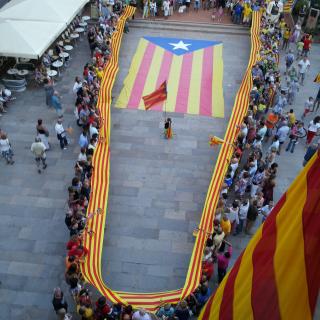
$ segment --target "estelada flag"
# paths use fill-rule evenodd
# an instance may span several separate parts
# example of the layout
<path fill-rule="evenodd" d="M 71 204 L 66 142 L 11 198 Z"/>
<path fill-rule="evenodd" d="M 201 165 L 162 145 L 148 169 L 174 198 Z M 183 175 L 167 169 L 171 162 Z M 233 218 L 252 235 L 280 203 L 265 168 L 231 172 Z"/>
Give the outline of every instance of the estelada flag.
<path fill-rule="evenodd" d="M 314 81 L 316 83 L 320 83 L 320 71 L 315 78 Z"/>
<path fill-rule="evenodd" d="M 216 136 L 210 136 L 209 145 L 212 146 L 222 144 L 224 143 L 224 140 Z"/>
<path fill-rule="evenodd" d="M 150 109 L 153 106 L 167 99 L 167 90 L 166 81 L 164 81 L 157 90 L 156 90 L 150 94 L 142 97 L 143 101 L 144 101 L 145 109 L 146 110 Z"/>
<path fill-rule="evenodd" d="M 314 314 L 320 285 L 320 257 L 319 253 L 320 241 L 320 178 L 320 152 L 318 151 L 310 160 L 275 206 L 268 217 L 255 234 L 239 257 L 230 271 L 225 277 L 214 294 L 207 302 L 198 319 L 204 320 L 237 319 L 255 319 L 259 320 L 276 319 L 300 319 L 311 320 Z"/>
<path fill-rule="evenodd" d="M 128 74 L 123 83 L 123 87 L 117 100 L 115 106 L 119 108 L 137 109 L 144 110 L 145 106 L 143 101 L 143 97 L 156 90 L 166 79 L 168 90 L 166 104 L 162 101 L 151 108 L 155 111 L 162 111 L 193 114 L 214 117 L 224 117 L 223 80 L 223 57 L 222 52 L 223 46 L 222 42 L 194 39 L 151 37 L 142 37 L 139 42 L 135 53 L 132 59 L 130 68 Z"/>

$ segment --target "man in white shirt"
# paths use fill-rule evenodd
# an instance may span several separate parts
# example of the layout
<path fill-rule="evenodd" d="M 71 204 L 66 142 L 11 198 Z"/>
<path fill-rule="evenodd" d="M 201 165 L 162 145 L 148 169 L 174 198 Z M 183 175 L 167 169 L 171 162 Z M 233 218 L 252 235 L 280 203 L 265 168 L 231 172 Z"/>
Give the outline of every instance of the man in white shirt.
<path fill-rule="evenodd" d="M 270 201 L 269 204 L 266 205 L 261 208 L 261 214 L 263 215 L 262 219 L 262 223 L 264 222 L 272 210 L 274 206 L 274 205 L 273 201 Z"/>
<path fill-rule="evenodd" d="M 316 116 L 312 121 L 310 121 L 308 128 L 306 144 L 309 145 L 312 141 L 314 137 L 320 129 L 320 116 Z"/>
<path fill-rule="evenodd" d="M 272 23 L 277 23 L 283 10 L 283 3 L 280 1 L 276 0 L 274 1 L 270 1 L 267 8 L 267 18 L 271 20 Z"/>
<path fill-rule="evenodd" d="M 286 120 L 284 123 L 283 121 L 283 126 L 280 127 L 277 132 L 277 136 L 279 137 L 279 143 L 278 154 L 280 154 L 281 148 L 282 144 L 283 145 L 287 138 L 289 133 L 290 129 Z"/>
<path fill-rule="evenodd" d="M 301 80 L 301 84 L 302 86 L 305 78 L 306 73 L 310 68 L 310 61 L 306 58 L 308 57 L 305 57 L 301 60 L 300 60 L 298 64 L 299 68 L 299 80 Z"/>
<path fill-rule="evenodd" d="M 62 124 L 63 118 L 61 117 L 59 117 L 55 126 L 55 131 L 57 135 L 57 137 L 59 141 L 61 149 L 67 149 L 68 141 L 67 143 L 66 132 Z"/>
<path fill-rule="evenodd" d="M 76 96 L 77 94 L 79 89 L 82 88 L 82 83 L 80 77 L 77 76 L 75 79 L 75 82 L 73 88 L 73 92 Z"/>
<path fill-rule="evenodd" d="M 265 136 L 267 132 L 267 127 L 264 122 L 265 121 L 260 121 L 259 126 L 259 130 L 257 131 L 257 135 L 259 135 L 260 136 L 262 141 L 263 141 Z"/>
<path fill-rule="evenodd" d="M 151 318 L 149 314 L 143 309 L 139 309 L 139 310 L 133 313 L 132 319 L 135 320 L 151 320 Z"/>
<path fill-rule="evenodd" d="M 237 226 L 236 230 L 236 234 L 242 233 L 244 224 L 246 220 L 249 207 L 250 204 L 248 199 L 246 199 L 240 204 L 239 211 L 239 223 Z"/>
<path fill-rule="evenodd" d="M 90 136 L 91 139 L 93 135 L 96 134 L 98 137 L 99 133 L 97 129 L 97 124 L 98 123 L 94 122 L 90 125 L 90 126 L 89 130 Z"/>
<path fill-rule="evenodd" d="M 40 137 L 36 137 L 35 140 L 36 141 L 32 143 L 31 148 L 31 152 L 35 155 L 35 159 L 38 170 L 38 173 L 41 174 L 40 163 L 41 161 L 42 163 L 42 169 L 45 170 L 47 166 L 46 161 L 46 154 L 45 152 L 46 148 Z"/>

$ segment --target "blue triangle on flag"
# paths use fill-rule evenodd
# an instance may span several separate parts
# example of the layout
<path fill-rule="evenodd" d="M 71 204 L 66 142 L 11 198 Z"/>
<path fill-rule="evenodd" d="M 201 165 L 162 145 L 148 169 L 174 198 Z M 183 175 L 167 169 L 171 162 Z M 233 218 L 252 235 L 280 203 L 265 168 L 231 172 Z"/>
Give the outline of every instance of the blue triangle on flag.
<path fill-rule="evenodd" d="M 212 46 L 221 44 L 222 42 L 218 41 L 200 40 L 189 39 L 175 38 L 150 37 L 149 37 L 147 37 L 147 36 L 143 38 L 151 42 L 156 45 L 161 47 L 166 50 L 176 55 L 182 55 L 187 53 L 191 53 L 197 50 L 203 49 Z"/>

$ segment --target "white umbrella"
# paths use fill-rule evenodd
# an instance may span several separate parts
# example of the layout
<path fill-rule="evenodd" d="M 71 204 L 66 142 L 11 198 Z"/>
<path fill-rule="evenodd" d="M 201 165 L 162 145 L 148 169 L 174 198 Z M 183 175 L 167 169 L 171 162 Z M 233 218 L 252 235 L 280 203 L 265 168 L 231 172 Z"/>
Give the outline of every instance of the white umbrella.
<path fill-rule="evenodd" d="M 42 21 L 63 22 L 69 24 L 72 20 L 89 0 L 12 0 L 0 10 L 0 18 L 6 19 L 17 20 L 27 20 Z"/>
<path fill-rule="evenodd" d="M 9 20 L 0 19 L 0 56 L 18 57 L 23 58 L 35 59 L 39 58 L 57 37 L 62 33 L 65 28 L 65 24 L 60 22 L 29 21 Z"/>

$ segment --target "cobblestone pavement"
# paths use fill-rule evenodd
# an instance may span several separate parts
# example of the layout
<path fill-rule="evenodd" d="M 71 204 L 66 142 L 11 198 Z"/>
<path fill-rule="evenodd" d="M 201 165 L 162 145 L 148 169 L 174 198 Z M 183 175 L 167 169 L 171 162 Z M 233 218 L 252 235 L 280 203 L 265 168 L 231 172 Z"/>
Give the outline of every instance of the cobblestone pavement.
<path fill-rule="evenodd" d="M 193 242 L 192 231 L 199 221 L 202 206 L 217 152 L 208 148 L 208 135 L 212 133 L 222 137 L 229 117 L 232 104 L 248 59 L 249 37 L 204 33 L 201 37 L 205 39 L 224 40 L 224 88 L 226 112 L 226 119 L 213 119 L 186 115 L 172 114 L 176 137 L 171 141 L 164 141 L 161 136 L 162 113 L 112 109 L 111 183 L 103 262 L 103 276 L 111 287 L 118 290 L 146 291 L 173 289 L 182 286 L 190 256 Z M 7 114 L 0 119 L 0 127 L 8 133 L 15 152 L 15 165 L 9 166 L 0 160 L 0 304 L 1 308 L 0 319 L 54 319 L 51 303 L 52 288 L 59 285 L 66 291 L 63 283 L 65 246 L 68 236 L 64 221 L 67 187 L 73 176 L 73 166 L 79 151 L 77 143 L 79 131 L 76 127 L 73 115 L 74 98 L 72 92 L 74 76 L 82 74 L 82 68 L 90 56 L 86 41 L 79 43 L 68 69 L 63 70 L 61 78 L 57 82 L 56 89 L 62 94 L 65 111 L 65 124 L 72 124 L 75 129 L 68 150 L 60 151 L 54 132 L 55 112 L 45 106 L 44 90 L 30 86 L 26 92 L 16 94 L 17 98 L 11 105 Z M 47 153 L 48 167 L 45 173 L 38 175 L 30 147 L 35 135 L 35 125 L 37 118 L 42 118 L 50 133 L 50 138 L 53 149 Z M 140 29 L 132 28 L 130 33 L 124 36 L 120 61 L 120 70 L 113 95 L 118 95 L 140 37 L 147 34 Z M 277 197 L 287 186 L 300 169 L 304 149 L 301 143 L 294 155 L 282 155 L 279 159 L 281 169 L 277 187 Z M 312 69 L 295 107 L 301 113 L 305 97 L 316 92 L 311 80 L 318 69 Z M 198 34 L 158 30 L 148 30 L 147 35 L 199 38 Z M 311 57 L 313 65 L 320 66 L 319 46 L 314 46 Z M 238 238 L 235 244 L 238 251 L 247 243 L 248 237 Z"/>

